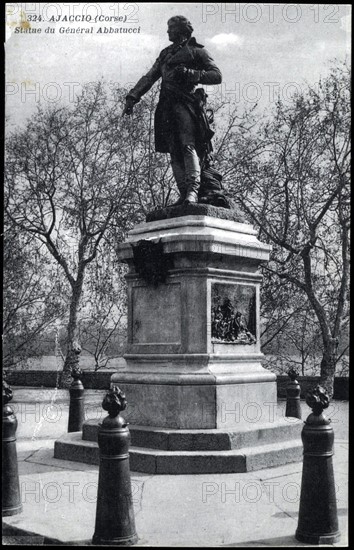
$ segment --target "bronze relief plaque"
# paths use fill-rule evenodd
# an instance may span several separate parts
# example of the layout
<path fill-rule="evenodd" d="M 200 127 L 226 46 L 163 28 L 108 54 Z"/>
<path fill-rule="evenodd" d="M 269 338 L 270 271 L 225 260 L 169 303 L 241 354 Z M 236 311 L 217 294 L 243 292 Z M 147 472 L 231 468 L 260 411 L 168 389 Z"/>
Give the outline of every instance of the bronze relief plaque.
<path fill-rule="evenodd" d="M 213 343 L 255 344 L 257 332 L 256 327 L 256 287 L 253 285 L 233 284 L 213 283 L 211 287 L 211 337 Z"/>

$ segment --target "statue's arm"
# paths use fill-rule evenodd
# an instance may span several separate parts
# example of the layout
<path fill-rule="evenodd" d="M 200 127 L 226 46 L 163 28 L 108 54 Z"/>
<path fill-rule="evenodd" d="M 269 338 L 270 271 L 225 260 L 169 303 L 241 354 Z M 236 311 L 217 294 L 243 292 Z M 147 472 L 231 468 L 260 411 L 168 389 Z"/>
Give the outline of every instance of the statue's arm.
<path fill-rule="evenodd" d="M 209 53 L 205 48 L 200 48 L 198 51 L 198 67 L 200 71 L 199 83 L 208 85 L 209 84 L 220 84 L 222 80 L 221 70 L 218 68 L 213 59 Z"/>
<path fill-rule="evenodd" d="M 160 64 L 159 57 L 155 62 L 151 69 L 146 73 L 128 93 L 127 98 L 131 98 L 136 104 L 141 98 L 153 85 L 161 76 Z"/>

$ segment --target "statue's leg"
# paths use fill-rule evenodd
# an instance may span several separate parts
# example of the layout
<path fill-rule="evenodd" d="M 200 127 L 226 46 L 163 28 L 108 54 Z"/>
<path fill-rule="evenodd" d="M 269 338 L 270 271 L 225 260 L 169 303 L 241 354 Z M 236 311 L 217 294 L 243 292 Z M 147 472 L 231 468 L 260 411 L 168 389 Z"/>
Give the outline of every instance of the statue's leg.
<path fill-rule="evenodd" d="M 183 156 L 185 175 L 185 181 L 187 189 L 185 200 L 187 202 L 198 202 L 198 192 L 200 185 L 200 161 L 196 150 L 195 139 L 196 127 L 195 122 L 188 108 L 182 104 L 177 104 L 175 108 L 175 113 L 178 130 L 178 139 Z"/>
<path fill-rule="evenodd" d="M 200 168 L 199 159 L 195 148 L 191 145 L 184 145 L 183 149 L 184 155 L 184 159 L 186 174 L 186 181 L 188 185 L 185 202 L 191 202 L 195 203 L 198 202 L 198 193 L 200 185 Z"/>
<path fill-rule="evenodd" d="M 170 145 L 171 166 L 173 173 L 180 195 L 179 199 L 173 204 L 170 206 L 176 206 L 181 205 L 184 201 L 186 196 L 187 188 L 186 184 L 185 175 L 184 159 L 183 154 L 176 140 L 173 140 Z"/>

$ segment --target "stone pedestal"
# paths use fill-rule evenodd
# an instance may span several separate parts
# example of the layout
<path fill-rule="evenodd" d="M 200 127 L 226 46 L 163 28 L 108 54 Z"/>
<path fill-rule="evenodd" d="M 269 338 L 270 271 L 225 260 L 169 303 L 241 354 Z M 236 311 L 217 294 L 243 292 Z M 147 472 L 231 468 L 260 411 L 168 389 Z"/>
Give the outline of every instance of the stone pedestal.
<path fill-rule="evenodd" d="M 258 241 L 256 233 L 250 225 L 238 222 L 238 214 L 232 211 L 203 205 L 191 205 L 167 209 L 149 215 L 149 222 L 141 224 L 129 233 L 126 242 L 120 245 L 118 252 L 120 259 L 128 264 L 128 348 L 125 357 L 127 366 L 113 375 L 111 381 L 126 393 L 127 403 L 125 417 L 129 424 L 132 442 L 129 454 L 131 470 L 153 474 L 197 474 L 245 472 L 302 460 L 301 420 L 277 418 L 276 376 L 261 366 L 259 308 L 260 264 L 269 258 L 270 247 Z M 99 419 L 84 422 L 82 433 L 67 434 L 55 442 L 55 458 L 98 464 L 99 459 L 97 439 Z"/>
<path fill-rule="evenodd" d="M 119 246 L 119 258 L 128 264 L 128 347 L 126 355 L 127 369 L 112 376 L 112 383 L 119 385 L 126 393 L 129 404 L 127 421 L 138 425 L 180 429 L 234 429 L 269 421 L 276 403 L 276 376 L 261 366 L 259 309 L 261 276 L 259 272 L 260 264 L 268 260 L 271 247 L 259 241 L 253 228 L 248 224 L 206 216 L 189 215 L 140 224 L 128 234 L 127 241 Z M 162 248 L 162 263 L 168 267 L 166 279 L 155 286 L 144 279 L 137 271 L 133 249 L 141 240 L 160 244 Z M 155 260 L 148 254 L 140 263 L 148 274 L 154 271 Z"/>

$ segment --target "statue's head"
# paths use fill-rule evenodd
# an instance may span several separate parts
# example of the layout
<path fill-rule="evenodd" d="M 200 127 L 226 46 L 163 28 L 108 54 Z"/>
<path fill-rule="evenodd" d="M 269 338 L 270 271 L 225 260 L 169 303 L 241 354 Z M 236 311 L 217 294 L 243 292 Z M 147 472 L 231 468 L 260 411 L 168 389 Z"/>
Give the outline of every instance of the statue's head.
<path fill-rule="evenodd" d="M 173 42 L 181 38 L 190 38 L 193 32 L 193 28 L 190 22 L 186 17 L 182 16 L 172 16 L 168 21 L 168 31 L 167 31 L 170 41 Z"/>

